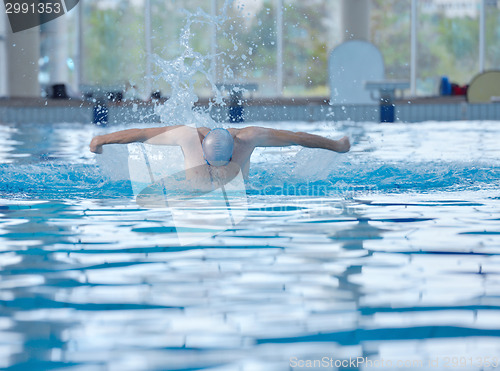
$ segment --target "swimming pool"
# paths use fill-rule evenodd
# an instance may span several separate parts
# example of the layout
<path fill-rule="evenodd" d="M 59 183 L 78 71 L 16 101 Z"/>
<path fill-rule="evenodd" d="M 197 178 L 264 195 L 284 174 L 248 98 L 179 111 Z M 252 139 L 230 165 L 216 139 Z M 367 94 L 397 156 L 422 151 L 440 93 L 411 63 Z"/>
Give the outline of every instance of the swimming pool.
<path fill-rule="evenodd" d="M 352 151 L 344 156 L 321 150 L 292 148 L 259 150 L 254 154 L 249 183 L 246 187 L 247 211 L 241 223 L 194 246 L 179 245 L 175 224 L 168 210 L 139 208 L 126 172 L 127 147 L 112 146 L 98 161 L 87 149 L 93 134 L 125 127 L 102 129 L 87 125 L 0 125 L 0 254 L 0 368 L 15 370 L 44 370 L 54 368 L 73 370 L 278 370 L 322 368 L 382 369 L 492 369 L 500 363 L 500 124 L 496 122 L 433 122 L 387 125 L 351 122 L 287 123 L 264 124 L 336 137 L 348 134 L 353 142 Z M 179 155 L 174 153 L 166 167 L 177 166 Z"/>

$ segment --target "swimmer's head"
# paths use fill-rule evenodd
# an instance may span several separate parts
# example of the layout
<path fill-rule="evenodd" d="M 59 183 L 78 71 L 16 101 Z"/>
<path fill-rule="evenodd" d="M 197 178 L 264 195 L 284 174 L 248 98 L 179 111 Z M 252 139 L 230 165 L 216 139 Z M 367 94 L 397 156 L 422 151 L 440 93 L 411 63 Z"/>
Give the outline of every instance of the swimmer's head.
<path fill-rule="evenodd" d="M 205 137 L 202 143 L 202 147 L 205 159 L 208 164 L 214 166 L 220 166 L 227 165 L 231 160 L 233 151 L 234 141 L 229 131 L 223 128 L 217 128 L 211 130 Z"/>

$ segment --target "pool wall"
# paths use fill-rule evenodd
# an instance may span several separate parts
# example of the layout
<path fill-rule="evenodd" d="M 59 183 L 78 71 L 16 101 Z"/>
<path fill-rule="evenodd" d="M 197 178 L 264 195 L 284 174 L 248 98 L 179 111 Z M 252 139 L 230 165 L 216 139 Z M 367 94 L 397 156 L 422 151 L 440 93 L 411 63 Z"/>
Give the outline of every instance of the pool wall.
<path fill-rule="evenodd" d="M 283 99 L 278 101 L 258 102 L 248 102 L 243 108 L 243 120 L 248 121 L 337 121 L 379 121 L 380 114 L 378 105 L 329 105 L 326 100 L 309 100 Z M 36 99 L 30 100 L 6 100 L 0 101 L 0 122 L 31 123 L 92 122 L 94 106 L 91 102 L 73 101 L 60 101 Z M 395 120 L 399 122 L 444 121 L 475 120 L 500 120 L 500 104 L 496 103 L 484 104 L 470 104 L 466 102 L 446 103 L 416 103 L 408 102 L 404 104 L 395 104 Z M 108 120 L 109 124 L 141 122 L 159 122 L 159 118 L 154 111 L 154 104 L 150 102 L 108 103 Z M 229 121 L 229 106 L 212 108 L 211 115 L 214 120 L 221 122 Z M 199 106 L 207 108 L 209 102 L 200 102 Z"/>

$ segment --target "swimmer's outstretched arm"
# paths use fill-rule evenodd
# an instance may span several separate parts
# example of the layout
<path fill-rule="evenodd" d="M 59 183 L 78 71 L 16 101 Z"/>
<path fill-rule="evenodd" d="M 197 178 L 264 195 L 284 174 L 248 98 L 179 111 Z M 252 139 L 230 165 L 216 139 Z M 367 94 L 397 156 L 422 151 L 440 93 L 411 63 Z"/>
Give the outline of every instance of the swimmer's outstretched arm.
<path fill-rule="evenodd" d="M 295 145 L 299 145 L 310 148 L 320 148 L 342 153 L 348 152 L 350 148 L 350 143 L 348 137 L 344 137 L 338 140 L 333 140 L 320 136 L 303 132 L 294 132 L 286 130 L 280 130 L 258 127 L 249 127 L 250 132 L 254 139 L 255 147 L 279 147 Z"/>
<path fill-rule="evenodd" d="M 90 143 L 90 151 L 96 153 L 102 153 L 102 146 L 108 144 L 126 144 L 136 142 L 146 142 L 149 144 L 174 145 L 181 145 L 182 140 L 194 129 L 187 126 L 181 125 L 177 125 L 173 126 L 139 129 L 130 129 L 99 136 L 95 136 Z"/>

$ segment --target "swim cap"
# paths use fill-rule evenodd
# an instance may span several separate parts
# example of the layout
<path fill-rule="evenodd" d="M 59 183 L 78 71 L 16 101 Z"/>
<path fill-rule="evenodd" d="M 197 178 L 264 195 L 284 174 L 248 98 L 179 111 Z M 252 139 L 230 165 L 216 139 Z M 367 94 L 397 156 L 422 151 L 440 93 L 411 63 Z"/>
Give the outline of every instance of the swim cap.
<path fill-rule="evenodd" d="M 229 132 L 229 131 L 223 128 L 217 128 L 211 130 L 205 137 L 202 143 L 202 147 L 205 159 L 208 164 L 214 166 L 222 166 L 228 164 L 232 157 L 234 142 L 233 138 Z"/>

